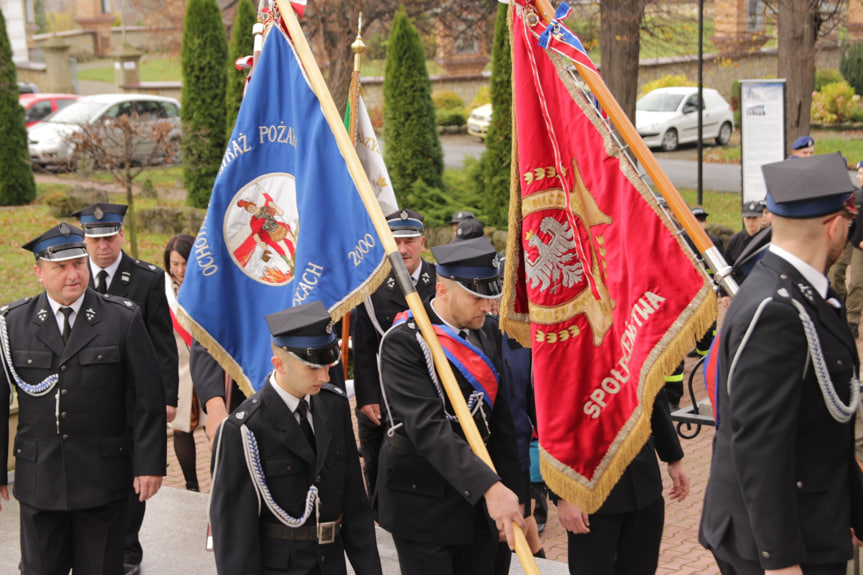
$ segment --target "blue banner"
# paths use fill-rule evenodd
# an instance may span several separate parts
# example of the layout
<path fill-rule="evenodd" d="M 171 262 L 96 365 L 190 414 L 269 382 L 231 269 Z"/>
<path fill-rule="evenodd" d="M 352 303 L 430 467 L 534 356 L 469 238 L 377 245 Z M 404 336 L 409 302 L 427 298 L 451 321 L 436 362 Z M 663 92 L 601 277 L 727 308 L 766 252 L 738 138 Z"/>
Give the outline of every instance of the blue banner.
<path fill-rule="evenodd" d="M 325 117 L 289 39 L 277 26 L 271 27 L 242 105 L 214 187 L 205 220 L 196 238 L 178 300 L 184 324 L 248 393 L 260 387 L 271 368 L 270 336 L 264 316 L 303 303 L 320 300 L 336 319 L 363 300 L 388 273 L 384 250 Z"/>

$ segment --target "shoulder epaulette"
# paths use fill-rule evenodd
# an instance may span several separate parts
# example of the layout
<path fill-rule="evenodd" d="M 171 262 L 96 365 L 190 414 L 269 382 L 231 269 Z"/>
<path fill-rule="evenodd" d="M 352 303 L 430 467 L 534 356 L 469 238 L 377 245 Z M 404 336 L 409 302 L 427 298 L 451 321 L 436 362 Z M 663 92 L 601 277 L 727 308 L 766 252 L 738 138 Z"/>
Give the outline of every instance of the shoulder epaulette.
<path fill-rule="evenodd" d="M 29 296 L 24 298 L 0 307 L 0 315 L 6 315 L 10 311 L 25 304 L 30 302 L 33 298 Z"/>
<path fill-rule="evenodd" d="M 159 267 L 153 264 L 141 260 L 133 260 L 134 264 L 139 268 L 143 269 L 151 273 L 156 274 L 162 271 Z"/>
<path fill-rule="evenodd" d="M 247 421 L 261 406 L 261 400 L 255 395 L 242 403 L 235 411 L 230 414 L 229 418 L 237 424 L 241 425 Z"/>
<path fill-rule="evenodd" d="M 107 302 L 115 304 L 131 310 L 135 309 L 137 305 L 134 301 L 120 296 L 109 294 L 101 294 L 102 299 Z"/>
<path fill-rule="evenodd" d="M 321 389 L 328 391 L 346 399 L 348 398 L 344 390 L 337 386 L 333 384 L 329 383 L 324 383 Z"/>

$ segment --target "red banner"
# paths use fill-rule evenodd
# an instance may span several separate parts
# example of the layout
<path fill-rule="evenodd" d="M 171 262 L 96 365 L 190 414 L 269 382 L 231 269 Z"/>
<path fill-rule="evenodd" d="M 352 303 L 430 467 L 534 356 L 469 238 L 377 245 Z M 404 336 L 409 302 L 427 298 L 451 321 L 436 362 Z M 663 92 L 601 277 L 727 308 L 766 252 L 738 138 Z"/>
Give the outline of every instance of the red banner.
<path fill-rule="evenodd" d="M 513 186 L 508 256 L 507 287 L 502 308 L 503 329 L 532 344 L 542 474 L 552 490 L 587 512 L 595 512 L 650 434 L 650 418 L 654 396 L 685 354 L 716 317 L 715 298 L 707 277 L 701 272 L 648 189 L 616 145 L 602 117 L 565 67 L 569 64 L 558 48 L 548 51 L 538 45 L 537 37 L 546 29 L 533 14 L 529 0 L 514 2 L 513 35 L 513 76 L 520 190 Z"/>

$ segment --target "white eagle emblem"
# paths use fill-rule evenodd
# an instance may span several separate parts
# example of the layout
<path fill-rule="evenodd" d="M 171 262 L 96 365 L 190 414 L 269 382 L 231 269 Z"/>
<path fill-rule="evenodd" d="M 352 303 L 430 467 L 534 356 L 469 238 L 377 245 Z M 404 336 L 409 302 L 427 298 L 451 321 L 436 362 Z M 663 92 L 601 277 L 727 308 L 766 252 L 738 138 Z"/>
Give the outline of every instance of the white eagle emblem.
<path fill-rule="evenodd" d="M 543 292 L 553 285 L 560 284 L 568 288 L 583 280 L 584 272 L 583 262 L 578 261 L 573 229 L 566 223 L 562 223 L 552 217 L 545 217 L 540 224 L 539 230 L 550 236 L 547 244 L 536 234 L 531 235 L 528 244 L 538 250 L 538 256 L 532 261 L 526 257 L 526 274 L 531 283 L 531 287 L 536 288 L 538 284 Z"/>

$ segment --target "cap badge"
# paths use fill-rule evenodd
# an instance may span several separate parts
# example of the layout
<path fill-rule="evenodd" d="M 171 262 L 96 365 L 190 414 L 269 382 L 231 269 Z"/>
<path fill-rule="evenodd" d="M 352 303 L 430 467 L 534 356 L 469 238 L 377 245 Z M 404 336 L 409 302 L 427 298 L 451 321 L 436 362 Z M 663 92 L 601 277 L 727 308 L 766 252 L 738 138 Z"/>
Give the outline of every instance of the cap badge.
<path fill-rule="evenodd" d="M 491 265 L 496 268 L 498 267 L 500 263 L 500 259 L 498 254 L 495 254 L 491 262 Z"/>
<path fill-rule="evenodd" d="M 402 220 L 406 220 L 410 217 L 409 216 L 408 212 L 404 209 L 400 211 L 400 217 Z"/>
<path fill-rule="evenodd" d="M 60 224 L 59 229 L 60 234 L 64 236 L 68 236 L 70 235 L 72 231 L 70 226 L 65 222 L 64 222 Z"/>
<path fill-rule="evenodd" d="M 331 321 L 326 325 L 325 330 L 327 334 L 332 334 L 333 332 L 333 325 L 334 325 L 332 321 Z"/>
<path fill-rule="evenodd" d="M 94 211 L 93 215 L 94 215 L 95 219 L 100 221 L 104 218 L 104 213 L 100 206 L 97 206 Z"/>

